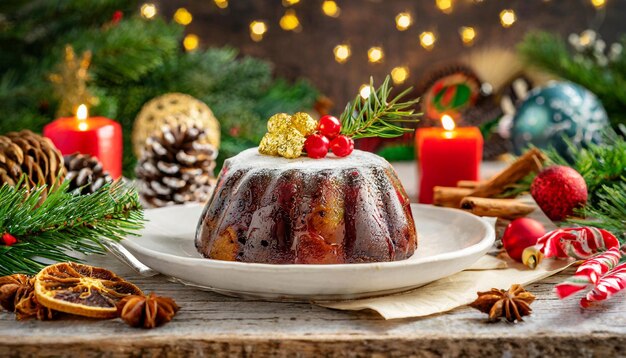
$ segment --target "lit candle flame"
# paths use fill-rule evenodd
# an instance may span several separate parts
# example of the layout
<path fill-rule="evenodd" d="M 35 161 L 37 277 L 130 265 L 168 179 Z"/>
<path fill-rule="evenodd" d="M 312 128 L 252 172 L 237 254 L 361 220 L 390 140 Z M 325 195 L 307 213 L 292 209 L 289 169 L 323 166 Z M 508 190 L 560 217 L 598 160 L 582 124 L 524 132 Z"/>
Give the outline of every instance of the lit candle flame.
<path fill-rule="evenodd" d="M 453 121 L 452 117 L 446 114 L 444 114 L 441 119 L 442 124 L 443 128 L 447 131 L 451 131 L 454 130 L 455 126 L 454 119 Z"/>
<path fill-rule="evenodd" d="M 88 129 L 88 125 L 86 121 L 88 117 L 88 110 L 86 104 L 82 104 L 78 106 L 76 113 L 76 117 L 79 122 L 78 126 L 79 130 L 84 131 Z"/>

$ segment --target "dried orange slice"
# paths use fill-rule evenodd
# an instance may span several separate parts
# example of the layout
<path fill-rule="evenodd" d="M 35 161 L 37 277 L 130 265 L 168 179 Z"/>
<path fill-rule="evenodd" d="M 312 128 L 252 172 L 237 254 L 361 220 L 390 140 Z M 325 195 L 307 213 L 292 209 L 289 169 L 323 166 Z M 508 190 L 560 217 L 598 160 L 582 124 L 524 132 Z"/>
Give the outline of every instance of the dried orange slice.
<path fill-rule="evenodd" d="M 76 263 L 66 262 L 68 263 L 60 263 L 46 267 L 36 275 L 34 286 L 36 297 L 39 303 L 50 309 L 72 314 L 96 318 L 112 318 L 117 317 L 116 302 L 129 295 L 143 295 L 142 291 L 137 287 L 121 278 L 109 270 Z"/>

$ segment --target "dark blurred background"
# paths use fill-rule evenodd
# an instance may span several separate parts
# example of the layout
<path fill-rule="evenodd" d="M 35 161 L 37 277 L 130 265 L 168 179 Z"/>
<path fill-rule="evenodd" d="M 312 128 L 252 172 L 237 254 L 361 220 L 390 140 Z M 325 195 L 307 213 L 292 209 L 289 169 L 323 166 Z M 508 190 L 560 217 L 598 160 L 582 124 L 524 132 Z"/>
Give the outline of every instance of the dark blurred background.
<path fill-rule="evenodd" d="M 396 93 L 408 86 L 415 87 L 411 97 L 421 97 L 414 110 L 425 113 L 418 122 L 406 126 L 439 126 L 442 115 L 452 115 L 459 126 L 479 126 L 485 140 L 484 157 L 490 159 L 525 148 L 529 143 L 542 148 L 559 146 L 564 121 L 570 138 L 598 139 L 611 127 L 621 134 L 626 131 L 626 0 L 420 0 L 66 0 L 62 1 L 14 0 L 0 2 L 0 107 L 3 111 L 0 133 L 23 129 L 38 131 L 57 117 L 73 116 L 78 104 L 87 104 L 90 114 L 117 120 L 123 128 L 125 174 L 131 177 L 145 137 L 155 129 L 141 124 L 147 118 L 156 123 L 176 115 L 187 121 L 194 105 L 204 105 L 203 119 L 210 123 L 220 154 L 217 163 L 259 143 L 266 130 L 267 119 L 275 113 L 306 111 L 316 119 L 325 114 L 340 115 L 346 103 L 359 93 L 373 76 L 377 87 L 388 74 L 392 75 Z M 415 160 L 411 133 L 394 140 L 362 139 L 356 143 L 359 148 L 373 151 L 390 160 Z M 187 105 L 155 105 L 179 93 L 194 97 Z M 542 91 L 539 109 L 528 95 Z M 546 79 L 557 79 L 557 88 L 546 88 Z M 546 116 L 537 126 L 537 110 Z"/>
<path fill-rule="evenodd" d="M 335 103 L 335 110 L 341 110 L 344 103 L 351 99 L 362 84 L 367 82 L 370 75 L 380 80 L 396 66 L 406 66 L 410 72 L 405 84 L 416 85 L 434 67 L 458 61 L 464 57 L 488 48 L 504 49 L 512 51 L 528 30 L 543 29 L 566 36 L 588 29 L 596 29 L 607 43 L 615 42 L 619 34 L 626 30 L 626 1 L 620 0 L 578 0 L 520 0 L 516 1 L 476 0 L 443 1 L 439 0 L 335 0 L 339 13 L 334 17 L 325 15 L 322 8 L 324 0 L 281 1 L 253 0 L 210 1 L 204 0 L 170 0 L 155 2 L 158 11 L 170 19 L 180 7 L 192 14 L 192 21 L 186 26 L 186 33 L 198 35 L 200 47 L 231 45 L 240 50 L 242 54 L 261 57 L 275 63 L 275 74 L 292 79 L 303 77 L 308 79 Z M 261 41 L 256 42 L 251 39 L 249 26 L 252 21 L 264 21 L 268 29 Z M 334 61 L 333 48 L 340 43 L 350 45 L 351 56 L 342 64 Z M 282 30 L 280 20 L 286 13 L 297 17 L 300 26 L 294 31 Z M 412 24 L 404 32 L 396 28 L 396 15 L 404 12 L 411 14 Z M 420 33 L 431 31 L 437 39 L 430 51 L 420 46 Z M 381 63 L 368 63 L 368 49 L 372 47 L 382 47 L 384 57 Z M 506 9 L 513 10 L 516 20 L 509 28 L 503 28 L 499 14 Z M 464 45 L 460 33 L 462 27 L 473 27 L 476 37 L 471 44 Z M 604 4 L 598 9 L 593 5 Z"/>

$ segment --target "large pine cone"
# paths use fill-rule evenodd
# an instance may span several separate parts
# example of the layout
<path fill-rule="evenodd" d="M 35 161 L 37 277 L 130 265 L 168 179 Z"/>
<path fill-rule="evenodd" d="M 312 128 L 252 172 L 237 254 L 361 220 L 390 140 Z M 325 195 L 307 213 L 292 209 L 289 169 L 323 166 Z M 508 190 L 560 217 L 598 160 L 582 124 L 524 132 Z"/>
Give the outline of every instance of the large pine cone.
<path fill-rule="evenodd" d="M 189 202 L 206 202 L 211 194 L 213 184 L 212 179 L 218 150 L 214 145 L 207 143 L 205 130 L 199 128 L 194 124 L 181 124 L 177 125 L 167 125 L 154 135 L 148 138 L 140 159 L 136 168 L 137 177 L 140 181 L 139 193 L 145 205 L 151 207 L 159 207 L 182 204 Z"/>
<path fill-rule="evenodd" d="M 112 182 L 113 180 L 109 173 L 103 170 L 102 164 L 96 157 L 86 154 L 75 153 L 70 155 L 64 156 L 64 161 L 67 172 L 65 180 L 69 182 L 68 190 L 72 192 L 76 191 L 83 195 L 93 193 L 106 184 Z"/>
<path fill-rule="evenodd" d="M 6 183 L 15 186 L 25 173 L 26 179 L 24 185 L 31 188 L 37 185 L 46 185 L 49 187 L 62 182 L 65 175 L 65 170 L 61 153 L 48 138 L 43 137 L 28 130 L 24 130 L 19 132 L 12 132 L 0 137 L 0 184 Z"/>

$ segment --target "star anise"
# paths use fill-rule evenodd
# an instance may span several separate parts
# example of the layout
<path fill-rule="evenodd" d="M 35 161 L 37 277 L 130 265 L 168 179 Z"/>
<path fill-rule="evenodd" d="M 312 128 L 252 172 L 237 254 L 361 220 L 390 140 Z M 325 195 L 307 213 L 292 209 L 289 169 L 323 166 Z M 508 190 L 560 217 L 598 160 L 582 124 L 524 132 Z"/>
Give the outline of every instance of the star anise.
<path fill-rule="evenodd" d="M 16 319 L 20 320 L 35 317 L 40 320 L 49 320 L 55 318 L 56 312 L 45 307 L 38 303 L 34 293 L 33 278 L 22 274 L 16 274 L 14 275 L 0 277 L 0 304 L 3 308 L 16 313 Z"/>
<path fill-rule="evenodd" d="M 148 296 L 140 295 L 133 295 L 125 297 L 117 303 L 117 307 L 120 318 L 128 324 L 133 327 L 153 328 L 164 324 L 170 321 L 175 315 L 179 309 L 179 307 L 172 298 L 158 296 L 151 292 Z"/>
<path fill-rule="evenodd" d="M 21 274 L 16 274 L 8 276 L 0 277 L 0 306 L 7 310 L 12 312 L 15 310 L 16 298 L 22 297 L 24 293 L 31 285 L 29 276 Z"/>
<path fill-rule="evenodd" d="M 493 288 L 489 291 L 485 292 L 478 292 L 478 297 L 470 306 L 483 312 L 489 314 L 489 321 L 494 322 L 499 321 L 502 316 L 510 322 L 519 321 L 523 321 L 522 316 L 529 315 L 532 311 L 530 304 L 535 300 L 535 296 L 531 293 L 527 291 L 519 284 L 515 284 L 510 287 L 508 291 L 500 289 Z"/>

